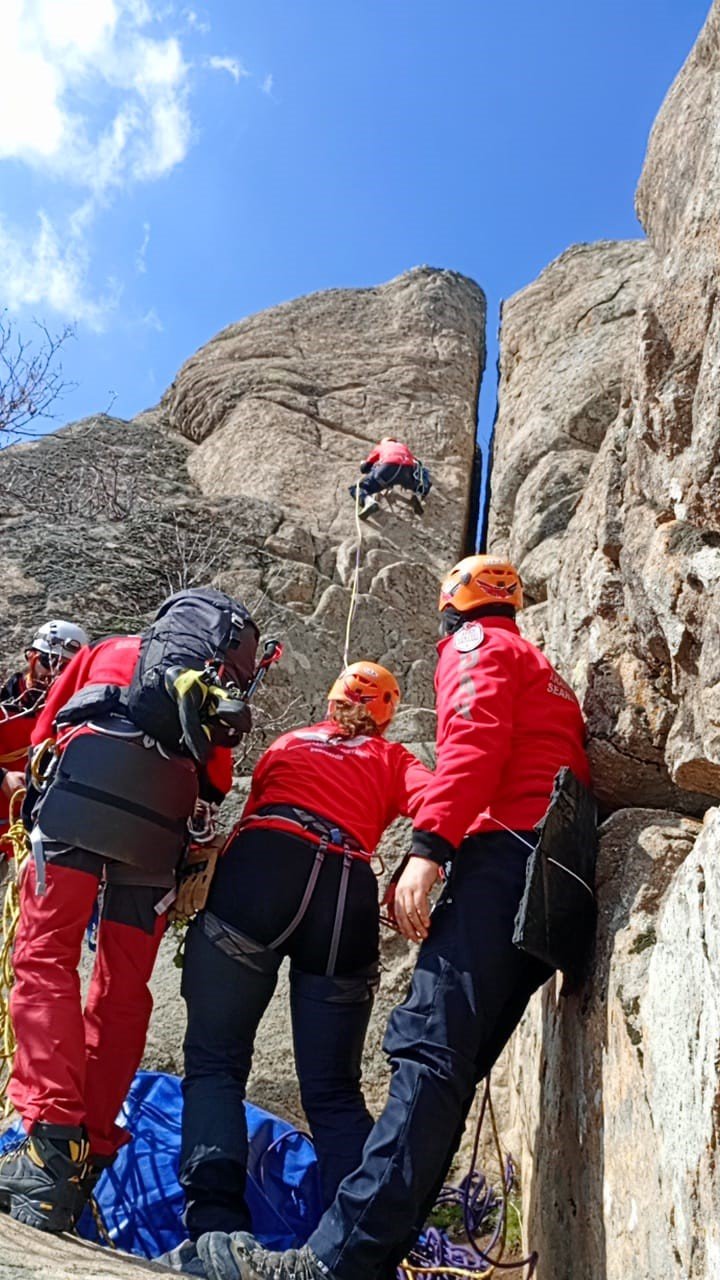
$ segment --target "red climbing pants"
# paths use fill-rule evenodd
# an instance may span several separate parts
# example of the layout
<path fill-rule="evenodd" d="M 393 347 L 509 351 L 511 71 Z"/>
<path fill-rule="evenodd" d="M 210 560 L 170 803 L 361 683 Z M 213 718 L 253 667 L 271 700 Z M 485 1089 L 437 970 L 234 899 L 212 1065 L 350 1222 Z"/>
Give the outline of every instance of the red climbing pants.
<path fill-rule="evenodd" d="M 46 892 L 37 895 L 35 866 L 27 865 L 21 884 L 21 912 L 13 958 L 15 979 L 10 1008 L 18 1046 L 9 1095 L 29 1131 L 38 1120 L 54 1124 L 86 1125 L 93 1155 L 112 1156 L 131 1136 L 114 1122 L 142 1057 L 152 1005 L 148 984 L 166 921 L 154 909 L 167 890 L 154 887 L 112 883 L 104 884 L 94 968 L 83 1011 L 78 967 L 84 932 L 93 912 L 106 859 L 75 848 L 50 859 L 45 865 Z"/>

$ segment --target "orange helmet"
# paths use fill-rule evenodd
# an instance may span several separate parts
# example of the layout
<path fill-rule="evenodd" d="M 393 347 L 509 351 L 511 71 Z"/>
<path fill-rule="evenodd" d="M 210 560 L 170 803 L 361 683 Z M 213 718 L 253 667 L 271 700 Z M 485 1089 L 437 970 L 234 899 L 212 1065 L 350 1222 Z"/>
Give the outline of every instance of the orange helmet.
<path fill-rule="evenodd" d="M 342 671 L 330 689 L 328 696 L 330 703 L 341 702 L 361 705 L 365 707 L 379 728 L 384 728 L 390 723 L 399 703 L 401 695 L 399 686 L 393 675 L 386 669 L 378 664 L 365 661 L 361 661 L 352 664 Z"/>
<path fill-rule="evenodd" d="M 439 602 L 440 612 L 450 606 L 459 613 L 466 613 L 484 605 L 510 604 L 514 609 L 521 609 L 523 602 L 521 582 L 517 570 L 507 560 L 489 555 L 476 555 L 463 558 L 442 580 Z"/>

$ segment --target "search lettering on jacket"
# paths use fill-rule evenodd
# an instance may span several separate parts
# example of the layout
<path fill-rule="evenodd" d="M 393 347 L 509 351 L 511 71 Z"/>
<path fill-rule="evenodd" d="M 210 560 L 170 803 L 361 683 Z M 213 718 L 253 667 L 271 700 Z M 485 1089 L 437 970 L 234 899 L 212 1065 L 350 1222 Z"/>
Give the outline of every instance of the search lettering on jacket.
<path fill-rule="evenodd" d="M 464 625 L 454 636 L 454 644 L 457 650 L 462 653 L 467 653 L 477 648 L 483 643 L 485 635 L 483 627 L 480 623 L 476 622 Z"/>

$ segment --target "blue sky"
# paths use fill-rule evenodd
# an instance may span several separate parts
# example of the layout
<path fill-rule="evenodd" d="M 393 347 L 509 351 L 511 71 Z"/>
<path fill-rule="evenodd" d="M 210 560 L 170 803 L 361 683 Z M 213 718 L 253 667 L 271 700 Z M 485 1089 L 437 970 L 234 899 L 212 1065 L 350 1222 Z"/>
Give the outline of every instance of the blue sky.
<path fill-rule="evenodd" d="M 291 297 L 325 287 L 375 285 L 421 262 L 455 269 L 476 278 L 489 296 L 489 366 L 481 403 L 481 437 L 487 437 L 494 410 L 497 311 L 500 300 L 532 280 L 549 261 L 574 241 L 639 236 L 632 199 L 653 117 L 705 19 L 709 0 L 455 0 L 32 0 L 3 0 L 0 22 L 0 297 L 24 332 L 36 316 L 55 329 L 76 320 L 77 338 L 66 350 L 64 371 L 78 386 L 62 401 L 62 422 L 107 408 L 124 417 L 156 402 L 183 360 L 225 324 Z"/>

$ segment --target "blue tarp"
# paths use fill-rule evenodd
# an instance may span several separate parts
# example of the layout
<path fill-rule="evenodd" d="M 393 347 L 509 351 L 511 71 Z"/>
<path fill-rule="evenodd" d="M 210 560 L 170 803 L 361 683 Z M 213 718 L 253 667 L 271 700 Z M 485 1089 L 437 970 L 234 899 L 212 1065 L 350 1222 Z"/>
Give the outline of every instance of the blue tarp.
<path fill-rule="evenodd" d="M 178 1178 L 180 1139 L 181 1095 L 179 1078 L 161 1073 L 138 1072 L 117 1122 L 131 1129 L 133 1137 L 98 1183 L 95 1196 L 110 1238 L 121 1249 L 151 1258 L 177 1245 L 186 1235 L 181 1220 L 184 1204 Z M 249 1156 L 246 1198 L 256 1236 L 270 1248 L 282 1250 L 305 1242 L 321 1215 L 320 1187 L 315 1154 L 310 1139 L 263 1109 L 246 1103 L 249 1143 Z M 77 1229 L 84 1238 L 98 1239 L 90 1210 L 85 1210 Z M 0 1150 L 17 1139 L 18 1125 L 0 1139 Z"/>

